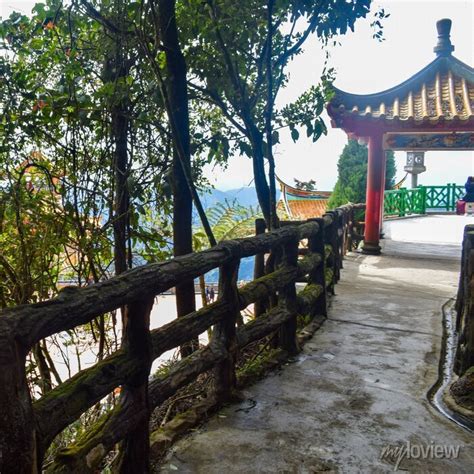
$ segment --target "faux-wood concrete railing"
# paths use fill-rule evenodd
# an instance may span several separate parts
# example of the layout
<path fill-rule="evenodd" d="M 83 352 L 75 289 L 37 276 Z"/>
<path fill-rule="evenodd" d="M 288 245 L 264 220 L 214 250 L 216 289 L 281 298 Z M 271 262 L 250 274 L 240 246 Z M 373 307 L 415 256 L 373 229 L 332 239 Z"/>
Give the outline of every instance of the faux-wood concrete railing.
<path fill-rule="evenodd" d="M 456 353 L 455 365 L 454 370 L 460 376 L 464 374 L 469 368 L 474 366 L 474 225 L 466 225 L 464 231 L 461 264 L 460 278 L 456 304 L 457 317 L 456 322 L 456 331 L 458 335 L 458 345 Z"/>
<path fill-rule="evenodd" d="M 118 404 L 72 447 L 62 450 L 49 470 L 59 472 L 95 472 L 104 456 L 119 442 L 123 441 L 121 471 L 145 472 L 148 468 L 148 420 L 153 409 L 203 372 L 213 370 L 214 381 L 211 395 L 220 401 L 227 399 L 235 388 L 235 359 L 239 349 L 279 329 L 279 346 L 289 353 L 297 352 L 296 327 L 296 314 L 325 314 L 327 306 L 326 291 L 331 291 L 339 278 L 343 255 L 351 248 L 354 235 L 354 209 L 361 209 L 364 205 L 345 205 L 321 218 L 301 223 L 290 223 L 277 230 L 248 238 L 223 242 L 208 250 L 137 268 L 103 282 L 83 288 L 66 288 L 55 298 L 41 303 L 19 306 L 2 311 L 0 318 L 0 472 L 40 472 L 44 454 L 55 437 L 84 413 L 119 386 L 125 387 Z M 89 322 L 100 315 L 126 305 L 128 322 L 124 330 L 130 334 L 122 348 L 93 366 L 83 370 L 36 401 L 31 400 L 25 372 L 26 356 L 34 345 L 44 338 Z M 216 268 L 220 268 L 219 298 L 217 302 L 151 331 L 147 323 L 155 295 L 165 291 L 186 279 L 194 279 Z M 203 333 L 212 326 L 213 334 L 210 343 L 177 363 L 166 376 L 148 380 L 152 361 L 167 351 L 184 344 Z M 278 255 L 278 263 L 271 272 L 263 275 L 241 288 L 237 289 L 237 275 L 240 259 L 251 256 L 263 259 L 268 252 Z M 261 301 L 273 301 L 260 316 L 237 329 L 239 312 L 249 305 Z M 306 287 L 296 294 L 296 281 L 306 281 Z M 126 448 L 134 443 L 143 448 L 138 459 L 136 450 Z M 300 249 L 302 240 L 308 243 L 306 249 Z"/>

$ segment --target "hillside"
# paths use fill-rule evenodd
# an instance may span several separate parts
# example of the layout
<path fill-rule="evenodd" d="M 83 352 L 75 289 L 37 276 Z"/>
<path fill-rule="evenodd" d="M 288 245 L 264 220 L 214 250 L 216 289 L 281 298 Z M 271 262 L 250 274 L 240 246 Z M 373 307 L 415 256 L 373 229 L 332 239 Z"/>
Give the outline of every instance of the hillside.
<path fill-rule="evenodd" d="M 208 192 L 202 193 L 201 196 L 202 201 L 205 208 L 212 207 L 217 203 L 227 201 L 231 202 L 235 199 L 241 206 L 248 207 L 250 206 L 255 207 L 258 205 L 258 201 L 256 191 L 254 187 L 243 187 L 224 191 L 217 189 L 213 189 Z M 277 192 L 277 199 L 279 199 L 279 192 Z"/>

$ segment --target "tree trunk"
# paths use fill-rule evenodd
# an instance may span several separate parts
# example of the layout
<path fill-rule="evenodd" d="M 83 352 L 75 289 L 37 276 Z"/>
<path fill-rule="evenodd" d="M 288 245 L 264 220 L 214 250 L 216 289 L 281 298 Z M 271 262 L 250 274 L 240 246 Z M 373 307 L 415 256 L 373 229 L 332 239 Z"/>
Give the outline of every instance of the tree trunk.
<path fill-rule="evenodd" d="M 150 413 L 148 397 L 148 380 L 152 362 L 151 353 L 151 345 L 149 328 L 150 314 L 154 301 L 154 296 L 150 298 L 138 301 L 128 305 L 125 314 L 125 318 L 123 346 L 130 356 L 140 361 L 140 370 L 124 384 L 120 401 L 121 405 L 125 406 L 133 404 L 135 413 L 139 420 L 136 426 L 124 439 L 121 445 L 121 452 L 118 464 L 118 472 L 123 473 L 137 472 L 142 473 L 149 472 L 149 417 Z"/>
<path fill-rule="evenodd" d="M 186 71 L 186 66 L 179 42 L 175 13 L 175 0 L 158 0 L 158 17 L 160 38 L 166 54 L 166 66 L 167 70 L 166 85 L 171 114 L 176 128 L 174 139 L 175 147 L 173 158 L 173 235 L 174 255 L 179 256 L 192 252 L 192 198 L 182 167 L 186 167 L 190 172 L 191 164 L 189 118 Z M 195 311 L 195 293 L 193 280 L 186 280 L 176 285 L 176 303 L 178 318 Z M 190 343 L 181 348 L 182 357 L 188 355 L 199 346 L 196 338 Z M 177 141 L 184 155 L 180 159 L 176 145 Z"/>
<path fill-rule="evenodd" d="M 123 328 L 122 346 L 133 357 L 139 359 L 142 370 L 123 384 L 120 403 L 125 404 L 134 404 L 139 412 L 140 422 L 135 430 L 124 438 L 121 445 L 118 472 L 149 472 L 149 457 L 148 453 L 149 439 L 148 416 L 148 378 L 151 365 L 149 334 L 149 315 L 153 304 L 154 298 L 134 302 L 121 308 Z M 129 256 L 127 249 L 129 222 L 129 207 L 130 199 L 127 181 L 130 167 L 128 149 L 129 117 L 129 102 L 127 93 L 123 88 L 123 79 L 129 74 L 129 64 L 127 60 L 123 36 L 116 32 L 113 57 L 107 64 L 107 79 L 115 82 L 115 91 L 111 113 L 111 138 L 114 145 L 113 165 L 114 179 L 114 214 L 113 219 L 114 241 L 114 262 L 116 275 L 126 272 L 129 265 Z M 123 24 L 123 4 L 119 0 L 116 5 L 117 24 Z M 99 351 L 101 359 L 103 354 L 103 319 L 101 325 L 101 340 Z"/>
<path fill-rule="evenodd" d="M 267 101 L 265 113 L 265 130 L 267 145 L 267 158 L 269 165 L 269 201 L 270 211 L 269 215 L 270 231 L 278 227 L 278 220 L 276 212 L 276 200 L 275 165 L 273 153 L 273 130 L 272 123 L 274 103 L 273 88 L 272 59 L 273 33 L 273 14 L 274 0 L 268 0 L 267 25 L 267 30 L 266 65 L 267 95 Z"/>
<path fill-rule="evenodd" d="M 270 189 L 267 182 L 264 164 L 263 141 L 263 135 L 256 127 L 251 118 L 247 118 L 246 123 L 246 127 L 251 138 L 252 156 L 254 178 L 254 182 L 259 203 L 268 228 L 269 230 L 271 227 L 271 202 Z"/>
<path fill-rule="evenodd" d="M 39 384 L 41 390 L 42 396 L 48 392 L 52 389 L 52 385 L 51 374 L 41 347 L 41 341 L 34 346 L 32 351 L 38 370 L 40 379 Z"/>
<path fill-rule="evenodd" d="M 200 275 L 199 278 L 199 283 L 201 295 L 202 307 L 206 307 L 208 304 L 206 290 L 205 276 L 204 275 Z"/>
<path fill-rule="evenodd" d="M 36 437 L 31 400 L 25 373 L 25 351 L 10 337 L 6 336 L 8 328 L 0 328 L 0 428 L 0 473 L 15 473 L 28 474 L 38 472 L 36 442 Z"/>
<path fill-rule="evenodd" d="M 127 270 L 127 238 L 126 233 L 128 217 L 129 201 L 129 196 L 127 184 L 128 166 L 127 136 L 129 124 L 126 116 L 127 106 L 125 99 L 121 99 L 117 104 L 113 106 L 111 114 L 111 135 L 114 146 L 113 166 L 115 186 L 114 203 L 114 217 L 113 221 L 114 239 L 114 255 L 115 273 L 119 274 Z M 112 79 L 117 80 L 126 76 L 127 71 L 124 65 L 124 60 L 120 44 L 118 44 L 115 60 L 108 66 L 116 71 L 116 76 Z"/>

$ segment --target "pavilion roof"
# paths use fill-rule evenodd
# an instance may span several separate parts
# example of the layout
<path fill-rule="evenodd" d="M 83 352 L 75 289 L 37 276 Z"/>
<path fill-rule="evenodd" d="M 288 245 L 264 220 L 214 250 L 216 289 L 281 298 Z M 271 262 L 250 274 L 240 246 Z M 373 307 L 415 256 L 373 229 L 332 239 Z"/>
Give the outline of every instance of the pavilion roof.
<path fill-rule="evenodd" d="M 351 94 L 335 88 L 335 95 L 328 105 L 328 112 L 333 121 L 333 126 L 344 128 L 347 119 L 361 121 L 383 122 L 387 124 L 399 123 L 412 126 L 425 125 L 435 125 L 439 123 L 454 122 L 465 122 L 474 120 L 474 69 L 456 58 L 451 53 L 454 49 L 449 39 L 451 21 L 444 19 L 437 23 L 439 43 L 434 49 L 437 54 L 437 58 L 420 71 L 402 83 L 385 91 L 364 95 Z"/>

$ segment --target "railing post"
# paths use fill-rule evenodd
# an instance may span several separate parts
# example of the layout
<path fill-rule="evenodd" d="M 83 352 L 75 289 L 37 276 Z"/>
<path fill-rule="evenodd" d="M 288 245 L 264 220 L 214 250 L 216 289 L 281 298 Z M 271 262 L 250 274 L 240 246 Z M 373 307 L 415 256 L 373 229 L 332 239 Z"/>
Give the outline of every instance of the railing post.
<path fill-rule="evenodd" d="M 474 226 L 470 225 L 466 225 L 464 229 L 463 236 L 462 249 L 461 262 L 460 275 L 457 295 L 455 307 L 458 314 L 456 325 L 456 331 L 460 332 L 459 331 L 460 327 L 460 318 L 463 306 L 464 306 L 465 298 L 469 290 L 468 263 L 469 260 L 468 255 L 472 249 L 471 242 L 469 238 L 469 232 L 474 230 Z"/>
<path fill-rule="evenodd" d="M 329 211 L 324 215 L 328 215 L 331 219 L 331 224 L 326 228 L 325 237 L 325 244 L 328 244 L 331 248 L 332 254 L 330 258 L 329 258 L 329 264 L 332 270 L 332 280 L 329 287 L 331 294 L 335 295 L 334 289 L 336 278 L 337 256 L 337 229 L 335 211 Z"/>
<path fill-rule="evenodd" d="M 334 260 L 333 268 L 334 274 L 334 283 L 338 282 L 340 278 L 341 258 L 340 240 L 341 236 L 340 219 L 340 212 L 337 208 L 336 210 L 330 211 L 333 219 L 333 223 L 331 227 L 332 231 L 331 232 L 332 239 L 331 240 L 331 245 L 333 250 Z"/>
<path fill-rule="evenodd" d="M 451 184 L 449 183 L 447 183 L 446 192 L 446 211 L 449 211 L 450 209 L 450 202 L 451 188 Z"/>
<path fill-rule="evenodd" d="M 449 210 L 454 211 L 456 208 L 456 200 L 457 202 L 456 195 L 456 190 L 457 188 L 456 183 L 452 183 L 452 192 L 451 209 Z"/>
<path fill-rule="evenodd" d="M 343 265 L 344 249 L 343 247 L 344 243 L 344 212 L 340 209 L 336 209 L 337 222 L 336 226 L 337 230 L 337 281 L 341 280 L 340 279 L 341 269 L 343 269 Z"/>
<path fill-rule="evenodd" d="M 348 213 L 347 216 L 347 236 L 346 234 L 347 242 L 347 248 L 346 253 L 347 251 L 351 252 L 353 248 L 353 240 L 354 218 L 354 210 L 355 209 L 351 208 Z M 384 200 L 384 204 L 385 206 L 385 202 Z"/>
<path fill-rule="evenodd" d="M 13 472 L 32 473 L 40 472 L 41 468 L 38 464 L 37 442 L 31 400 L 25 370 L 25 360 L 27 351 L 21 347 L 14 337 L 8 334 L 9 328 L 0 325 L 0 426 L 0 473 L 6 473 Z"/>
<path fill-rule="evenodd" d="M 217 323 L 214 327 L 210 344 L 218 350 L 225 352 L 225 359 L 221 362 L 217 364 L 214 370 L 214 395 L 217 401 L 225 401 L 232 397 L 236 386 L 235 363 L 237 353 L 236 326 L 239 315 L 240 316 L 238 291 L 237 282 L 240 260 L 236 258 L 229 263 L 220 267 L 219 286 L 219 299 L 230 303 L 232 309 L 221 322 Z"/>
<path fill-rule="evenodd" d="M 259 253 L 255 255 L 254 266 L 254 280 L 264 276 L 265 270 L 265 264 L 264 253 Z M 254 315 L 256 318 L 263 314 L 266 310 L 266 306 L 265 301 L 261 300 L 254 303 Z M 255 234 L 258 235 L 265 233 L 266 228 L 266 224 L 264 218 L 259 218 L 255 220 Z"/>
<path fill-rule="evenodd" d="M 281 348 L 290 354 L 295 354 L 299 352 L 298 344 L 296 339 L 297 321 L 297 310 L 296 279 L 280 290 L 278 298 L 278 302 L 282 306 L 291 314 L 291 318 L 280 327 L 279 342 Z M 297 269 L 298 253 L 299 240 L 296 236 L 284 246 L 282 260 L 282 265 L 288 268 L 294 269 L 296 274 Z"/>
<path fill-rule="evenodd" d="M 309 282 L 315 284 L 322 286 L 322 292 L 316 303 L 315 314 L 320 314 L 327 317 L 327 292 L 325 280 L 326 261 L 325 256 L 325 236 L 324 219 L 318 218 L 313 220 L 318 223 L 319 227 L 318 232 L 310 237 L 308 241 L 308 247 L 310 252 L 320 254 L 322 258 L 321 264 L 310 272 L 309 277 Z"/>
<path fill-rule="evenodd" d="M 117 472 L 123 473 L 136 472 L 149 472 L 149 418 L 150 412 L 148 394 L 148 381 L 152 363 L 150 334 L 149 330 L 150 316 L 154 301 L 154 296 L 139 301 L 135 301 L 126 306 L 124 322 L 124 333 L 122 347 L 126 350 L 130 357 L 138 359 L 141 369 L 123 385 L 119 403 L 125 406 L 132 403 L 137 406 L 136 416 L 140 416 L 140 421 L 135 429 L 129 432 L 124 438 L 121 444 L 121 451 L 118 463 Z"/>
<path fill-rule="evenodd" d="M 345 256 L 349 250 L 349 233 L 348 231 L 349 227 L 350 211 L 348 210 L 343 213 L 343 256 Z"/>
<path fill-rule="evenodd" d="M 458 344 L 456 350 L 454 370 L 458 375 L 462 375 L 466 370 L 474 365 L 474 295 L 472 289 L 474 274 L 474 225 L 467 225 L 464 230 L 461 264 L 461 268 L 458 291 L 455 308 L 457 312 L 456 325 L 456 330 L 459 334 Z"/>
<path fill-rule="evenodd" d="M 400 217 L 404 217 L 406 213 L 406 198 L 407 190 L 402 188 L 400 191 L 401 191 L 400 196 L 400 202 L 399 215 Z"/>
<path fill-rule="evenodd" d="M 427 210 L 426 199 L 426 187 L 425 187 L 421 185 L 419 187 L 421 194 L 421 201 L 422 203 L 421 208 L 421 212 L 422 214 L 426 214 Z"/>
<path fill-rule="evenodd" d="M 345 233 L 346 225 L 346 217 L 347 219 L 346 213 L 343 208 L 340 211 L 340 234 L 341 232 L 340 239 L 340 269 L 343 269 L 344 259 L 345 254 L 347 253 L 346 250 L 346 231 Z"/>
<path fill-rule="evenodd" d="M 451 183 L 451 195 L 450 210 L 452 211 L 455 209 L 456 205 L 456 183 Z"/>
<path fill-rule="evenodd" d="M 352 206 L 351 208 L 347 210 L 344 214 L 344 256 L 349 252 L 352 250 L 351 235 L 352 215 L 353 211 Z"/>

